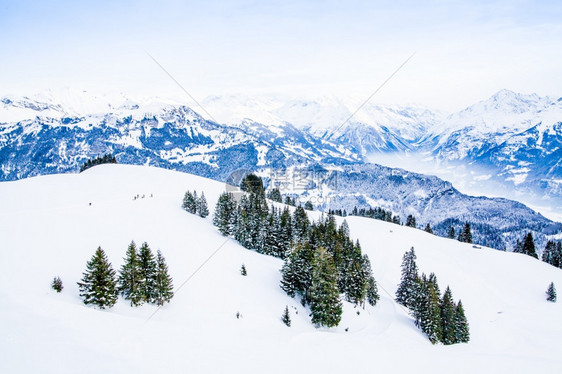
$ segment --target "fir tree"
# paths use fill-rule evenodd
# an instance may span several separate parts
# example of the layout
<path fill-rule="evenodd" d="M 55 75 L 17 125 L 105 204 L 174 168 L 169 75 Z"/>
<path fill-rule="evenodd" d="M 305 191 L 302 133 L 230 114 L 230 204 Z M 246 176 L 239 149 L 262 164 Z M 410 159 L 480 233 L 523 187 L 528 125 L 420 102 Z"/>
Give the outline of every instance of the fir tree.
<path fill-rule="evenodd" d="M 464 309 L 460 299 L 455 309 L 454 326 L 455 324 L 455 343 L 466 343 L 470 340 L 469 331 L 469 325 L 467 320 L 465 316 Z"/>
<path fill-rule="evenodd" d="M 546 262 L 556 267 L 560 267 L 560 259 L 561 259 L 557 244 L 553 241 L 549 240 L 546 245 L 542 255 L 542 261 Z"/>
<path fill-rule="evenodd" d="M 284 324 L 289 327 L 291 326 L 291 322 L 289 310 L 287 305 L 284 311 L 281 319 Z"/>
<path fill-rule="evenodd" d="M 273 188 L 273 189 L 269 191 L 268 196 L 269 199 L 276 202 L 281 203 L 282 201 L 282 196 L 280 191 L 279 188 Z"/>
<path fill-rule="evenodd" d="M 242 264 L 240 270 L 241 275 L 243 276 L 247 276 L 247 272 L 246 268 L 244 264 Z"/>
<path fill-rule="evenodd" d="M 459 235 L 459 241 L 467 243 L 472 243 L 472 235 L 471 230 L 470 223 L 466 222 L 464 227 L 462 231 Z"/>
<path fill-rule="evenodd" d="M 538 259 L 538 256 L 536 252 L 535 247 L 534 240 L 531 232 L 529 232 L 526 236 L 524 241 L 523 244 L 523 253 Z"/>
<path fill-rule="evenodd" d="M 433 234 L 433 231 L 429 223 L 428 222 L 424 230 L 424 231 L 429 233 L 432 234 Z"/>
<path fill-rule="evenodd" d="M 51 286 L 57 293 L 59 293 L 64 289 L 62 281 L 60 277 L 56 276 L 53 280 Z"/>
<path fill-rule="evenodd" d="M 237 210 L 236 203 L 233 198 L 232 194 L 224 192 L 220 195 L 218 201 L 216 205 L 214 214 L 213 219 L 213 223 L 224 236 L 234 235 L 236 231 L 237 223 Z"/>
<path fill-rule="evenodd" d="M 165 302 L 169 302 L 174 296 L 173 289 L 173 282 L 172 278 L 168 273 L 168 267 L 165 261 L 164 257 L 158 249 L 156 259 L 156 271 L 154 279 L 154 285 L 153 300 L 158 306 L 162 306 Z"/>
<path fill-rule="evenodd" d="M 441 313 L 438 286 L 435 277 L 430 275 L 430 278 L 424 281 L 424 294 L 420 308 L 420 328 L 428 337 L 430 341 L 434 344 L 442 340 L 442 336 Z"/>
<path fill-rule="evenodd" d="M 265 199 L 265 192 L 262 179 L 254 174 L 249 174 L 244 177 L 240 183 L 240 188 L 242 191 L 255 194 Z"/>
<path fill-rule="evenodd" d="M 418 274 L 417 264 L 415 263 L 416 257 L 413 246 L 409 251 L 404 254 L 401 268 L 402 270 L 401 281 L 396 292 L 396 301 L 400 304 L 408 308 L 413 308 L 416 303 L 416 293 L 419 289 Z"/>
<path fill-rule="evenodd" d="M 371 306 L 375 306 L 380 298 L 377 285 L 375 279 L 373 275 L 370 261 L 366 253 L 363 257 L 363 269 L 365 273 L 367 280 L 367 290 L 366 297 L 367 301 Z"/>
<path fill-rule="evenodd" d="M 408 215 L 407 218 L 406 222 L 406 226 L 415 228 L 416 226 L 416 220 L 414 216 L 412 215 Z"/>
<path fill-rule="evenodd" d="M 113 306 L 117 299 L 117 294 L 115 272 L 110 264 L 104 251 L 99 246 L 91 260 L 87 262 L 87 268 L 83 275 L 82 281 L 77 283 L 79 287 L 80 295 L 83 298 L 84 304 L 93 304 L 102 309 Z"/>
<path fill-rule="evenodd" d="M 200 217 L 205 218 L 208 216 L 209 212 L 207 202 L 204 193 L 202 192 L 200 197 L 197 201 L 197 213 Z"/>
<path fill-rule="evenodd" d="M 292 231 L 293 235 L 293 240 L 296 242 L 301 242 L 307 239 L 310 227 L 310 222 L 304 208 L 299 206 L 295 210 L 293 214 L 293 220 L 292 218 L 293 227 Z"/>
<path fill-rule="evenodd" d="M 454 239 L 455 237 L 455 230 L 453 226 L 450 226 L 447 237 L 450 239 Z"/>
<path fill-rule="evenodd" d="M 142 304 L 144 300 L 142 288 L 145 280 L 142 276 L 139 259 L 135 243 L 132 241 L 128 247 L 126 254 L 125 261 L 121 268 L 118 280 L 118 291 L 123 297 L 125 299 L 130 301 L 131 306 L 137 306 Z"/>
<path fill-rule="evenodd" d="M 556 290 L 553 282 L 551 282 L 546 292 L 547 296 L 547 301 L 556 302 L 557 298 Z"/>
<path fill-rule="evenodd" d="M 194 195 L 191 191 L 187 191 L 184 196 L 182 207 L 185 210 L 190 213 L 195 214 L 197 210 L 197 202 L 196 195 Z"/>
<path fill-rule="evenodd" d="M 287 258 L 281 270 L 282 276 L 281 287 L 289 296 L 293 297 L 298 294 L 302 297 L 303 305 L 310 302 L 310 291 L 313 279 L 313 271 L 314 251 L 309 243 L 297 245 Z"/>
<path fill-rule="evenodd" d="M 455 343 L 455 325 L 454 321 L 455 313 L 455 304 L 449 287 L 447 287 L 442 299 L 440 307 L 441 311 L 442 336 L 441 340 L 443 344 L 448 345 Z"/>
<path fill-rule="evenodd" d="M 312 204 L 308 199 L 305 203 L 304 208 L 306 210 L 313 211 L 314 209 L 314 208 Z"/>
<path fill-rule="evenodd" d="M 320 248 L 315 252 L 313 278 L 311 290 L 311 311 L 312 323 L 318 326 L 334 327 L 338 325 L 341 319 L 342 309 L 337 282 L 337 273 L 331 256 L 325 248 Z"/>
<path fill-rule="evenodd" d="M 144 302 L 149 302 L 151 303 L 155 301 L 156 293 L 156 272 L 157 274 L 156 264 L 153 253 L 145 241 L 141 246 L 139 253 L 140 276 L 143 281 L 140 290 L 141 295 Z"/>

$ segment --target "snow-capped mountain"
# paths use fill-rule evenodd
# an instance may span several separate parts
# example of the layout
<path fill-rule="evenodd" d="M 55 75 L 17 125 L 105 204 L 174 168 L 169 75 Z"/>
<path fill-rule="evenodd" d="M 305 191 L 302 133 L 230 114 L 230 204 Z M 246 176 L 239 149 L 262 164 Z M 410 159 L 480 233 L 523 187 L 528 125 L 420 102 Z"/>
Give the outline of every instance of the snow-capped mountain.
<path fill-rule="evenodd" d="M 310 309 L 280 290 L 282 260 L 244 249 L 232 239 L 228 240 L 213 227 L 211 217 L 204 219 L 181 210 L 181 200 L 186 190 L 204 191 L 211 209 L 225 186 L 219 182 L 179 172 L 143 166 L 99 165 L 80 174 L 42 176 L 0 184 L 0 309 L 1 349 L 0 372 L 7 373 L 223 373 L 323 373 L 368 372 L 376 369 L 396 372 L 455 373 L 489 372 L 492 368 L 511 373 L 557 373 L 562 363 L 558 348 L 562 329 L 562 304 L 547 302 L 545 292 L 551 281 L 559 288 L 562 283 L 561 270 L 523 254 L 505 253 L 435 236 L 415 229 L 361 217 L 347 217 L 351 237 L 360 241 L 363 252 L 369 256 L 381 298 L 375 307 L 356 308 L 344 300 L 342 320 L 337 328 L 315 328 L 310 321 Z M 164 254 L 175 286 L 173 300 L 161 308 L 148 304 L 133 308 L 121 297 L 112 309 L 99 310 L 83 304 L 77 284 L 81 279 L 87 263 L 98 246 L 102 247 L 115 270 L 121 268 L 126 249 L 132 239 L 139 245 L 144 241 Z M 420 272 L 436 274 L 442 293 L 450 285 L 454 298 L 462 301 L 470 326 L 470 343 L 449 346 L 431 344 L 415 325 L 412 317 L 393 298 L 400 280 L 402 255 L 414 246 Z M 64 288 L 60 294 L 49 288 L 54 276 L 61 277 Z M 281 316 L 286 306 L 290 309 L 291 327 L 283 325 Z M 320 212 L 308 212 L 310 219 L 318 220 Z M 239 274 L 242 263 L 247 270 L 247 277 Z M 134 199 L 139 193 L 147 198 Z M 344 218 L 335 217 L 340 225 Z"/>

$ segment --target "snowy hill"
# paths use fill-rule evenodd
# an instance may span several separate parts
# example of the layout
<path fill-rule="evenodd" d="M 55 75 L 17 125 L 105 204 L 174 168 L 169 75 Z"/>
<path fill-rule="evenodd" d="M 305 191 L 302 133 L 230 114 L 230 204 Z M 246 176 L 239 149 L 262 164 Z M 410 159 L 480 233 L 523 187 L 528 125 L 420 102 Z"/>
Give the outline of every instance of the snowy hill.
<path fill-rule="evenodd" d="M 474 247 L 413 229 L 365 218 L 347 217 L 352 237 L 360 240 L 363 251 L 369 255 L 382 297 L 376 307 L 358 310 L 346 302 L 340 327 L 332 329 L 315 329 L 310 323 L 307 310 L 279 288 L 281 260 L 254 253 L 221 236 L 211 224 L 211 217 L 204 219 L 187 213 L 179 207 L 186 189 L 204 191 L 212 208 L 225 184 L 188 174 L 149 167 L 102 164 L 79 174 L 43 176 L 0 184 L 0 254 L 0 328 L 2 332 L 0 371 L 8 373 L 114 373 L 121 372 L 214 373 L 218 372 L 253 373 L 321 372 L 338 373 L 347 371 L 438 372 L 513 372 L 557 372 L 562 362 L 557 350 L 562 330 L 562 305 L 546 302 L 544 292 L 551 281 L 562 286 L 562 271 L 527 256 Z M 149 305 L 131 309 L 122 299 L 111 309 L 102 311 L 82 305 L 76 284 L 96 247 L 102 245 L 115 269 L 120 267 L 129 241 L 146 242 L 165 254 L 176 289 L 175 298 L 158 311 Z M 471 328 L 471 343 L 451 346 L 431 345 L 403 309 L 391 299 L 400 278 L 400 264 L 403 253 L 414 245 L 421 272 L 435 272 L 442 289 L 450 284 L 455 298 L 463 301 Z M 54 275 L 62 277 L 65 289 L 58 295 L 49 286 Z M 291 308 L 292 327 L 288 328 L 279 321 L 286 304 Z M 249 274 L 243 278 L 238 271 L 244 262 Z M 146 198 L 132 200 L 138 193 Z"/>

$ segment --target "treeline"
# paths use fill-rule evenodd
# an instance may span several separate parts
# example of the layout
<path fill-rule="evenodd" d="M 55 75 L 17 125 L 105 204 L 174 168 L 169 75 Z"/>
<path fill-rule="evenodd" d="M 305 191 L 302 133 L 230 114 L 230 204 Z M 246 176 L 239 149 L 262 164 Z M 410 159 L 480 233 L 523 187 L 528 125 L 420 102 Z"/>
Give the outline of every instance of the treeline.
<path fill-rule="evenodd" d="M 93 159 L 89 159 L 84 163 L 82 164 L 80 168 L 80 172 L 82 172 L 94 166 L 102 164 L 106 164 L 111 163 L 116 164 L 117 162 L 116 158 L 110 153 L 111 154 L 105 154 L 105 155 L 101 157 L 97 157 Z"/>
<path fill-rule="evenodd" d="M 542 261 L 559 268 L 562 268 L 562 242 L 548 241 L 543 252 L 542 257 Z"/>
<path fill-rule="evenodd" d="M 379 207 L 374 208 L 370 207 L 367 209 L 363 208 L 359 209 L 355 206 L 350 215 L 357 216 L 366 217 L 380 220 L 397 224 L 401 224 L 400 217 L 392 214 L 392 212 L 383 209 Z M 341 208 L 340 210 L 335 210 L 341 212 Z"/>
<path fill-rule="evenodd" d="M 207 202 L 205 197 L 204 192 L 201 192 L 200 198 L 195 190 L 193 192 L 187 191 L 184 196 L 182 204 L 182 208 L 188 212 L 194 214 L 196 214 L 203 218 L 207 217 L 209 213 Z"/>
<path fill-rule="evenodd" d="M 247 192 L 237 202 L 231 193 L 224 193 L 219 197 L 214 213 L 213 222 L 224 236 L 233 236 L 243 247 L 268 255 L 276 256 L 285 260 L 282 270 L 281 288 L 291 297 L 299 296 L 303 305 L 310 305 L 312 321 L 317 326 L 337 326 L 340 322 L 342 310 L 340 294 L 344 294 L 346 300 L 362 306 L 367 301 L 374 306 L 379 298 L 376 283 L 372 274 L 370 262 L 367 256 L 362 254 L 359 242 L 353 242 L 349 234 L 349 228 L 346 222 L 338 227 L 333 214 L 322 218 L 317 222 L 310 222 L 303 206 L 296 207 L 292 215 L 288 207 L 281 209 L 268 206 L 262 184 L 251 174 L 241 182 L 242 189 Z"/>
<path fill-rule="evenodd" d="M 84 304 L 92 304 L 102 309 L 111 308 L 116 302 L 119 295 L 130 302 L 130 306 L 138 306 L 144 303 L 152 303 L 160 306 L 170 301 L 173 296 L 173 281 L 168 272 L 168 268 L 164 257 L 159 250 L 155 257 L 147 243 L 143 243 L 139 251 L 132 241 L 126 252 L 124 263 L 117 275 L 102 248 L 98 247 L 90 261 L 87 262 L 86 269 L 80 282 L 77 282 Z M 60 284 L 56 287 L 62 289 L 62 282 L 59 277 Z M 55 281 L 52 288 L 55 288 Z"/>
<path fill-rule="evenodd" d="M 468 342 L 470 338 L 468 321 L 466 319 L 462 302 L 455 303 L 448 285 L 441 298 L 438 282 L 435 274 L 431 273 L 428 278 L 424 273 L 420 278 L 416 262 L 416 256 L 413 247 L 403 256 L 401 281 L 396 292 L 396 301 L 407 308 L 415 319 L 415 323 L 428 337 L 433 344 L 440 342 L 446 345 Z"/>

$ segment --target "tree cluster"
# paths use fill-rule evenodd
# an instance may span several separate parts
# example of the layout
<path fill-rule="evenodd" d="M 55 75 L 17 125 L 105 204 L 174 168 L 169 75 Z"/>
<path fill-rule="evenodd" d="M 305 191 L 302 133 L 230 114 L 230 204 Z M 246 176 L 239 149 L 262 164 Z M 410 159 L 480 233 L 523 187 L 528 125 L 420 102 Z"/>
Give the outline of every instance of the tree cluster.
<path fill-rule="evenodd" d="M 469 342 L 469 327 L 461 300 L 455 304 L 450 288 L 447 287 L 441 298 L 438 282 L 435 274 L 431 273 L 428 278 L 424 273 L 419 277 L 414 247 L 403 256 L 401 281 L 396 292 L 396 301 L 407 308 L 415 319 L 415 323 L 428 337 L 433 344 L 440 342 L 446 345 Z"/>
<path fill-rule="evenodd" d="M 528 232 L 523 241 L 517 240 L 513 252 L 518 253 L 522 253 L 538 259 L 538 256 L 536 252 L 534 241 L 533 237 L 531 232 Z"/>
<path fill-rule="evenodd" d="M 101 157 L 97 157 L 93 159 L 89 159 L 84 163 L 82 164 L 80 168 L 80 172 L 82 172 L 92 167 L 97 165 L 104 164 L 113 163 L 113 164 L 117 163 L 117 161 L 115 157 L 110 153 L 111 154 L 105 154 L 105 155 Z"/>
<path fill-rule="evenodd" d="M 542 257 L 542 261 L 549 263 L 549 264 L 562 269 L 562 242 L 548 241 L 543 252 Z"/>
<path fill-rule="evenodd" d="M 184 196 L 182 204 L 182 208 L 188 212 L 194 214 L 196 214 L 203 218 L 208 217 L 209 213 L 207 202 L 205 197 L 204 192 L 201 192 L 200 198 L 195 190 L 193 192 L 187 191 Z"/>
<path fill-rule="evenodd" d="M 125 261 L 117 275 L 103 250 L 99 246 L 88 264 L 82 279 L 78 284 L 81 296 L 85 304 L 93 304 L 102 309 L 112 307 L 115 303 L 119 294 L 126 300 L 130 301 L 131 306 L 138 306 L 144 303 L 153 303 L 160 306 L 170 301 L 173 296 L 173 288 L 172 279 L 168 273 L 168 268 L 164 258 L 160 251 L 154 256 L 147 243 L 143 243 L 138 252 L 135 243 L 131 242 L 126 252 Z"/>
<path fill-rule="evenodd" d="M 368 209 L 363 208 L 359 209 L 355 206 L 350 215 L 366 217 L 380 220 L 397 224 L 401 224 L 400 221 L 400 217 L 392 214 L 392 212 L 383 209 L 379 207 L 373 208 L 369 207 Z"/>
<path fill-rule="evenodd" d="M 292 214 L 288 207 L 281 209 L 273 207 L 269 208 L 265 199 L 259 188 L 256 191 L 244 194 L 237 203 L 231 193 L 224 193 L 220 196 L 215 209 L 213 222 L 223 235 L 233 237 L 243 246 L 261 253 L 285 259 L 282 271 L 281 287 L 290 297 L 299 296 L 304 305 L 310 305 L 313 324 L 320 326 L 335 326 L 339 323 L 342 311 L 341 307 L 340 294 L 344 294 L 347 300 L 358 305 L 364 305 L 365 300 L 374 306 L 379 297 L 376 283 L 373 277 L 369 258 L 363 255 L 358 242 L 354 243 L 349 236 L 349 227 L 345 221 L 339 228 L 332 214 L 322 218 L 317 222 L 310 222 L 303 207 L 297 207 Z M 253 182 L 254 187 L 260 183 Z"/>

